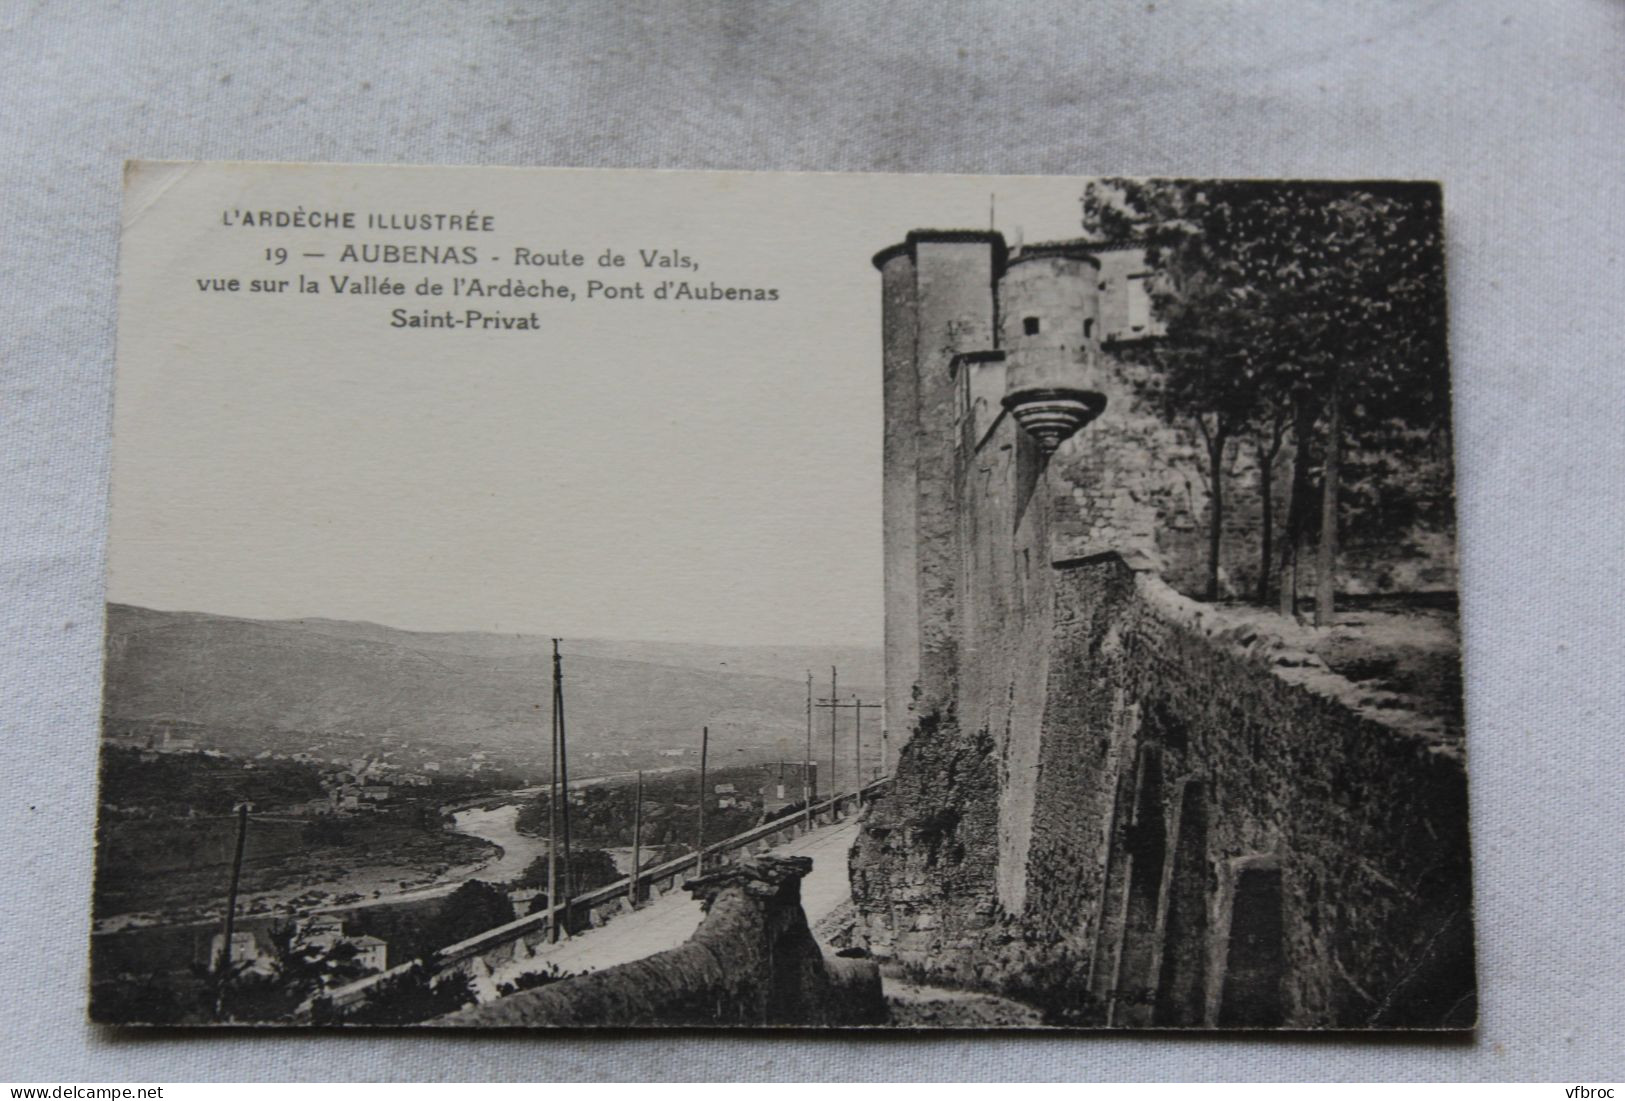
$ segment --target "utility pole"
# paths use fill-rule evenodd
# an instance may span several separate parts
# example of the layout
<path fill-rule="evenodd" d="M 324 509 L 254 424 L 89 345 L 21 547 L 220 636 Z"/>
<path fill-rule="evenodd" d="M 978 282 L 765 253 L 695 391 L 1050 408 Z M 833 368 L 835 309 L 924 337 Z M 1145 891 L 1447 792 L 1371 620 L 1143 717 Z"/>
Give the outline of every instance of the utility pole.
<path fill-rule="evenodd" d="M 880 709 L 881 705 L 873 704 L 865 704 L 854 694 L 851 706 L 854 710 L 855 724 L 854 758 L 855 768 L 855 790 L 861 792 L 863 785 L 861 741 L 861 716 L 863 708 Z"/>
<path fill-rule="evenodd" d="M 640 903 L 641 839 L 641 829 L 643 806 L 643 774 L 639 769 L 636 779 L 636 790 L 634 816 L 634 828 L 632 850 L 632 862 L 630 886 L 630 905 L 634 910 Z"/>
<path fill-rule="evenodd" d="M 569 932 L 570 906 L 573 894 L 573 874 L 571 846 L 570 799 L 566 727 L 562 681 L 562 664 L 559 649 L 559 639 L 555 638 L 553 642 L 554 697 L 557 718 L 558 758 L 562 798 L 561 811 L 563 850 L 563 865 L 560 885 L 564 903 L 564 927 Z"/>
<path fill-rule="evenodd" d="M 813 678 L 809 669 L 807 675 L 806 728 L 806 738 L 803 768 L 804 813 L 807 830 L 812 829 L 812 805 L 817 792 L 812 779 L 813 691 Z"/>
<path fill-rule="evenodd" d="M 702 738 L 700 772 L 700 784 L 698 814 L 698 835 L 696 875 L 703 874 L 705 851 L 705 803 L 707 776 L 708 726 L 702 728 Z"/>
<path fill-rule="evenodd" d="M 861 713 L 863 709 L 878 710 L 883 705 L 875 704 L 866 704 L 854 695 L 851 702 L 840 702 L 833 692 L 830 698 L 819 700 L 817 706 L 828 709 L 831 716 L 831 771 L 830 790 L 831 798 L 839 793 L 834 779 L 836 760 L 836 711 L 844 709 L 852 709 L 857 719 L 855 727 L 855 766 L 857 771 L 854 777 L 854 792 L 861 790 L 863 784 L 861 766 Z M 832 690 L 835 683 L 832 669 Z"/>
<path fill-rule="evenodd" d="M 828 785 L 830 793 L 832 798 L 838 795 L 836 748 L 836 737 L 837 717 L 835 707 L 835 702 L 838 698 L 837 685 L 837 672 L 836 667 L 832 665 L 831 670 L 831 687 L 829 701 L 831 705 L 830 716 L 831 769 Z M 836 812 L 832 809 L 832 818 Z"/>
<path fill-rule="evenodd" d="M 552 915 L 549 920 L 549 940 L 555 943 L 558 939 L 559 911 L 557 852 L 559 833 L 559 721 L 556 679 L 559 671 L 554 665 L 555 688 L 552 700 L 552 722 L 550 744 L 548 868 L 547 894 L 548 906 Z"/>
<path fill-rule="evenodd" d="M 216 1016 L 219 1017 L 223 1009 L 226 988 L 230 975 L 235 918 L 235 911 L 245 848 L 250 803 L 242 802 L 237 805 L 238 827 L 233 864 L 228 890 L 227 904 L 224 922 L 223 949 L 218 966 L 217 979 Z"/>

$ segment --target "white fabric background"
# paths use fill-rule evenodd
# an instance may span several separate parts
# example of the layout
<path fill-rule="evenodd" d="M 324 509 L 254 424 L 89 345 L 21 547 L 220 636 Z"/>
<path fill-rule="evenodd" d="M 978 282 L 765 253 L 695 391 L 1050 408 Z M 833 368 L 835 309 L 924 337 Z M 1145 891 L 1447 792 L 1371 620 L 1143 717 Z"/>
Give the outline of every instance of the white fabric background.
<path fill-rule="evenodd" d="M 5 4 L 0 7 L 0 455 L 0 685 L 0 835 L 5 838 L 0 910 L 0 1075 L 16 1080 L 640 1078 L 1524 1078 L 1595 1081 L 1625 1067 L 1625 889 L 1621 751 L 1625 513 L 1625 258 L 1625 7 L 1599 2 L 1076 4 L 518 4 L 405 5 L 377 4 Z M 853 170 L 1442 178 L 1448 202 L 1483 1025 L 1478 1041 L 1126 1036 L 927 1037 L 116 1034 L 83 1023 L 120 170 L 124 157 Z"/>

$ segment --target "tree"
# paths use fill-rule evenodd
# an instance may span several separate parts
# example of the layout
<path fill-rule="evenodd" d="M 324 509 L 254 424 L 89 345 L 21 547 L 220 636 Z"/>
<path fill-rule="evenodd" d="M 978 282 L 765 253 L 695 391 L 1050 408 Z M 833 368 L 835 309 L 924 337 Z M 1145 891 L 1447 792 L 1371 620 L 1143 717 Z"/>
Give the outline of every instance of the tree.
<path fill-rule="evenodd" d="M 339 1023 L 347 1024 L 396 1025 L 419 1023 L 449 1014 L 475 1001 L 475 993 L 467 976 L 457 971 L 435 975 L 420 960 L 406 970 L 383 979 L 359 1007 L 348 1012 L 339 1010 L 327 999 L 318 998 L 313 1006 L 313 1022 L 318 1025 Z"/>
<path fill-rule="evenodd" d="M 1281 568 L 1282 582 L 1311 523 L 1309 504 L 1310 465 L 1318 451 L 1322 465 L 1316 622 L 1329 623 L 1335 589 L 1340 486 L 1344 449 L 1351 436 L 1371 442 L 1403 432 L 1431 436 L 1448 428 L 1448 370 L 1445 351 L 1442 249 L 1438 190 L 1433 185 L 1107 179 L 1088 186 L 1083 201 L 1085 230 L 1093 238 L 1145 246 L 1162 336 L 1119 353 L 1150 365 L 1155 380 L 1149 388 L 1172 419 L 1193 419 L 1207 444 L 1213 503 L 1208 590 L 1216 596 L 1218 551 L 1223 505 L 1222 439 L 1244 431 L 1255 435 L 1265 520 L 1261 561 L 1267 564 L 1273 532 L 1271 466 L 1291 425 L 1295 458 Z"/>
<path fill-rule="evenodd" d="M 1150 288 L 1162 332 L 1158 339 L 1117 348 L 1118 353 L 1151 368 L 1140 389 L 1171 423 L 1190 423 L 1203 441 L 1210 498 L 1206 599 L 1218 600 L 1225 503 L 1225 451 L 1233 438 L 1252 431 L 1261 418 L 1272 424 L 1271 445 L 1258 448 L 1272 463 L 1283 433 L 1280 400 L 1272 400 L 1276 365 L 1270 354 L 1267 326 L 1244 251 L 1237 247 L 1239 208 L 1233 197 L 1184 181 L 1109 180 L 1089 185 L 1084 197 L 1084 229 L 1092 237 L 1142 245 L 1154 276 Z"/>
<path fill-rule="evenodd" d="M 467 939 L 487 930 L 514 920 L 515 914 L 511 901 L 502 889 L 481 880 L 469 880 L 461 885 L 444 900 L 437 915 L 430 924 L 427 938 L 428 950 L 433 951 Z"/>
<path fill-rule="evenodd" d="M 577 895 L 593 890 L 623 878 L 609 852 L 601 849 L 582 849 L 572 852 L 572 886 Z M 546 888 L 548 859 L 545 855 L 534 858 L 512 883 L 513 887 L 521 889 Z"/>

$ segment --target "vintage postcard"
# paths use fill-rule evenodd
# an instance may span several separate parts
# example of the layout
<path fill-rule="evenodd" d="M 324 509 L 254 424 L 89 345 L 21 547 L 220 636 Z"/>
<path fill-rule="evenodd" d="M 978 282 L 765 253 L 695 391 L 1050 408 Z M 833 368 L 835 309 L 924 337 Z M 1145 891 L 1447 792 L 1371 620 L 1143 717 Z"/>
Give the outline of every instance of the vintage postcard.
<path fill-rule="evenodd" d="M 89 1015 L 103 1024 L 716 1027 L 1472 1029 L 1477 1019 L 1459 632 L 1442 194 L 1429 183 L 840 175 L 132 162 L 126 171 Z"/>

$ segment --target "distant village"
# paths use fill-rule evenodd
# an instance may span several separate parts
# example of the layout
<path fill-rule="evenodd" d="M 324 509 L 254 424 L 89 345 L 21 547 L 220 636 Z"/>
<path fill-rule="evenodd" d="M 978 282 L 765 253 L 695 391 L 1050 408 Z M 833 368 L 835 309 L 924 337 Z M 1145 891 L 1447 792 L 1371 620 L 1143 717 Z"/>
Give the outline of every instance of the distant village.
<path fill-rule="evenodd" d="M 110 724 L 103 739 L 109 747 L 137 750 L 144 762 L 181 754 L 236 760 L 246 770 L 276 762 L 290 762 L 319 770 L 323 797 L 278 808 L 281 813 L 304 816 L 371 814 L 405 788 L 424 788 L 441 781 L 480 781 L 482 787 L 527 786 L 545 781 L 548 769 L 542 750 L 419 744 L 397 736 L 341 732 L 310 740 L 310 735 L 279 737 L 278 741 L 308 741 L 302 749 L 286 751 L 253 747 L 266 741 L 264 734 L 250 738 L 234 731 L 205 730 L 188 723 L 156 724 Z M 573 755 L 573 773 L 587 778 L 642 768 L 656 772 L 699 765 L 698 747 L 595 750 Z"/>
<path fill-rule="evenodd" d="M 291 957 L 301 957 L 319 965 L 321 961 L 343 959 L 348 961 L 347 973 L 369 974 L 384 971 L 389 967 L 388 946 L 383 939 L 370 935 L 346 935 L 341 917 L 331 914 L 314 914 L 298 926 L 285 947 L 278 943 L 272 928 L 262 925 L 235 931 L 230 935 L 230 953 L 225 953 L 226 935 L 222 932 L 213 934 L 207 959 L 212 962 L 230 958 L 235 972 L 272 980 L 281 975 Z"/>
<path fill-rule="evenodd" d="M 450 824 L 454 807 L 490 815 L 490 800 L 507 801 L 531 838 L 545 831 L 545 772 L 529 757 L 496 749 L 417 745 L 395 736 L 369 734 L 275 735 L 283 748 L 264 748 L 267 737 L 176 722 L 146 724 L 109 722 L 103 745 L 127 766 L 151 770 L 141 784 L 120 783 L 117 797 L 103 805 L 105 840 L 126 845 L 105 871 L 113 876 L 124 862 L 180 858 L 186 872 L 209 881 L 202 895 L 167 871 L 157 878 L 172 885 L 171 900 L 132 923 L 111 923 L 106 930 L 129 929 L 132 940 L 102 937 L 97 949 L 125 962 L 108 967 L 115 975 L 130 971 L 154 936 L 171 945 L 165 981 L 181 992 L 197 986 L 198 975 L 229 970 L 240 998 L 257 990 L 272 1001 L 263 1006 L 235 1005 L 233 1012 L 252 1018 L 280 1016 L 296 1008 L 281 1001 L 301 990 L 303 998 L 387 969 L 434 946 L 438 915 L 459 913 L 457 896 L 441 877 L 456 858 L 451 850 L 402 849 L 434 837 L 435 844 L 472 843 Z M 698 748 L 592 750 L 573 756 L 570 802 L 577 816 L 578 863 L 589 887 L 630 871 L 633 772 L 644 774 L 644 865 L 673 859 L 692 849 Z M 714 753 L 705 790 L 707 834 L 712 843 L 794 810 L 820 785 L 819 768 L 788 760 L 716 762 Z M 257 852 L 249 867 L 271 875 L 288 852 L 325 853 L 306 871 L 308 891 L 260 880 L 254 897 L 241 900 L 237 928 L 187 934 L 199 919 L 214 922 L 217 882 L 228 865 L 234 798 L 248 802 Z M 495 924 L 546 903 L 545 890 L 530 876 L 509 872 L 468 880 L 504 909 L 481 920 Z M 337 891 L 317 881 L 361 873 L 371 864 L 418 868 L 416 875 Z"/>

